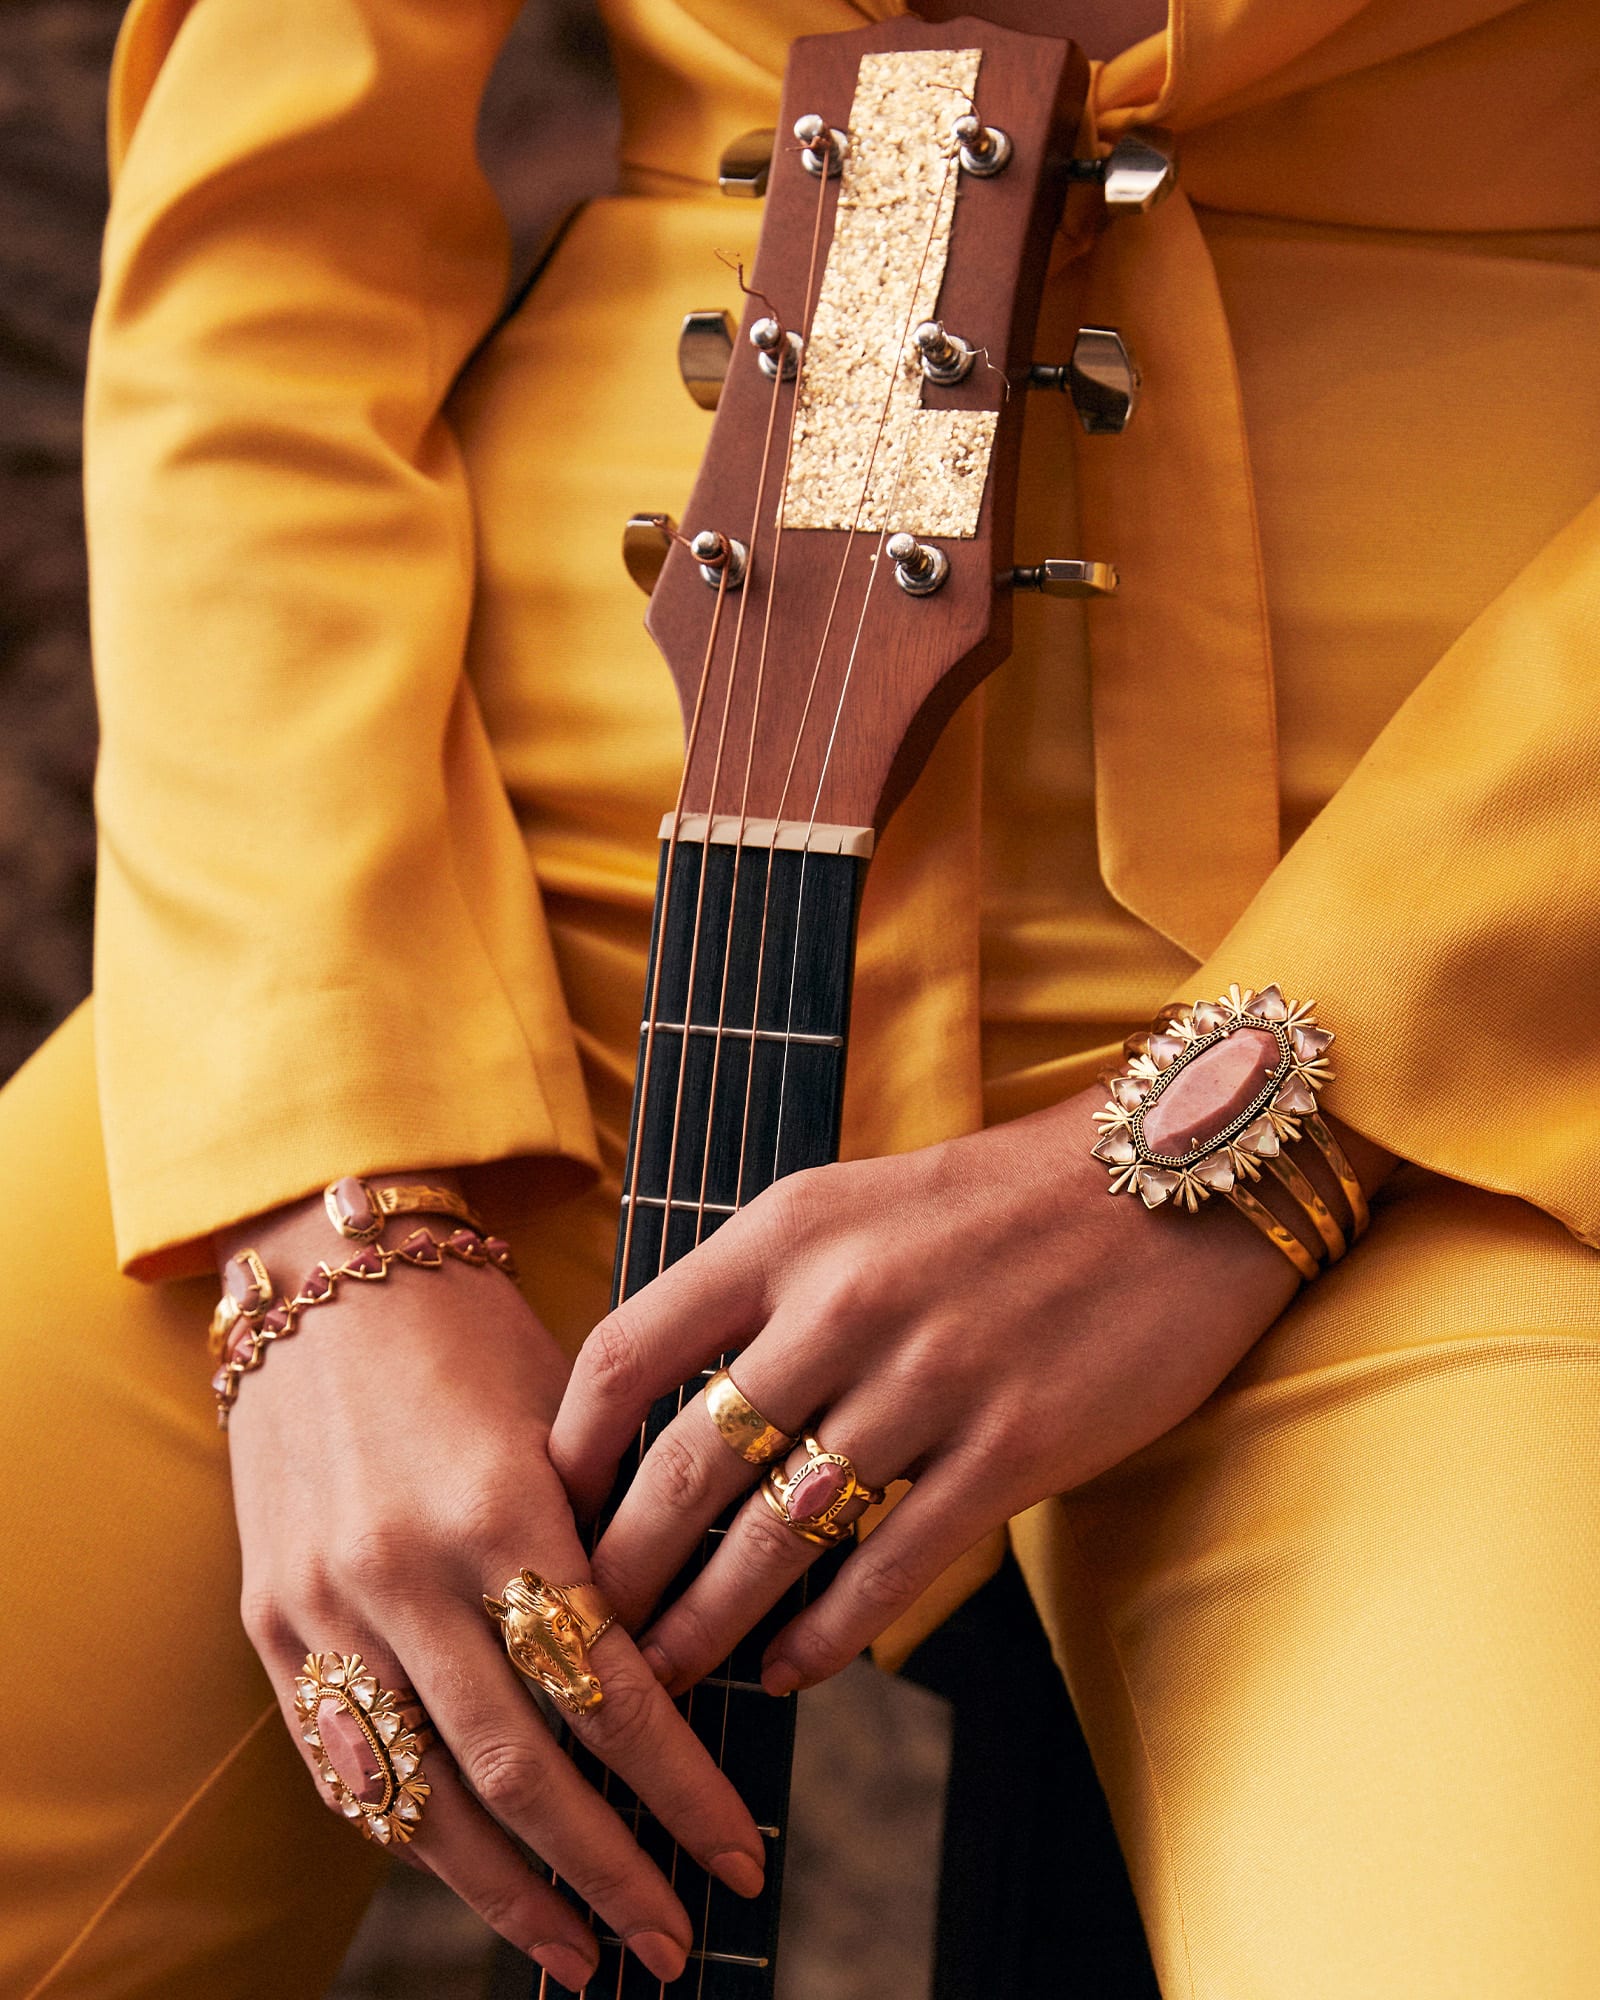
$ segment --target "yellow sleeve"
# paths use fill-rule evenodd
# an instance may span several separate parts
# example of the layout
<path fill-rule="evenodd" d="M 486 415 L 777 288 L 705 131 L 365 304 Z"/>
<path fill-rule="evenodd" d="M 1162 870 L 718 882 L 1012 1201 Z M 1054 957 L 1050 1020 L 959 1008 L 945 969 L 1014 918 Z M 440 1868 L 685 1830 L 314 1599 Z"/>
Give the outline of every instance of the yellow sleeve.
<path fill-rule="evenodd" d="M 1584 1242 L 1600 1248 L 1600 696 L 1594 641 L 1600 626 L 1600 502 L 1594 503 L 1543 551 L 1461 637 L 1403 705 L 1338 792 L 1283 860 L 1185 991 L 1202 997 L 1276 978 L 1292 996 L 1317 1000 L 1319 1021 L 1336 1031 L 1331 1111 L 1408 1160 L 1479 1187 L 1520 1196 L 1553 1214 Z"/>
<path fill-rule="evenodd" d="M 475 565 L 471 507 L 460 458 L 440 408 L 456 372 L 497 311 L 505 275 L 504 230 L 473 153 L 476 107 L 517 0 L 135 0 L 112 79 L 114 190 L 87 390 L 86 453 L 94 641 L 102 721 L 96 1024 L 105 1134 L 120 1259 L 144 1278 L 197 1269 L 209 1231 L 353 1170 L 526 1159 L 541 1182 L 567 1182 L 593 1162 L 593 1139 L 563 997 L 525 851 L 463 665 Z"/>

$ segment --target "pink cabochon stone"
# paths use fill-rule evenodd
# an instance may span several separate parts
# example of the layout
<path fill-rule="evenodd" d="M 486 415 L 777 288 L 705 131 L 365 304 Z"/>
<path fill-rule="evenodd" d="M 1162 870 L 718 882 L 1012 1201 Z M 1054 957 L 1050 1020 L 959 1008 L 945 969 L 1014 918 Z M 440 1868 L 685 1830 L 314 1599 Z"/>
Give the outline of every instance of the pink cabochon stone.
<path fill-rule="evenodd" d="M 793 1490 L 788 1498 L 788 1512 L 792 1520 L 806 1522 L 819 1518 L 844 1490 L 847 1483 L 847 1474 L 843 1468 L 835 1465 L 821 1465 L 807 1473 Z"/>
<path fill-rule="evenodd" d="M 336 1771 L 355 1797 L 364 1803 L 376 1805 L 382 1800 L 386 1780 L 373 1769 L 377 1761 L 365 1733 L 342 1703 L 326 1699 L 318 1705 L 315 1720 L 321 1740 Z"/>
<path fill-rule="evenodd" d="M 1280 1050 L 1275 1037 L 1263 1029 L 1241 1029 L 1206 1050 L 1175 1075 L 1160 1096 L 1146 1108 L 1142 1127 L 1147 1146 L 1158 1155 L 1182 1156 L 1207 1143 L 1254 1100 L 1279 1064 Z"/>
<path fill-rule="evenodd" d="M 355 1236 L 365 1235 L 375 1227 L 379 1218 L 367 1188 L 358 1177 L 344 1177 L 332 1185 L 329 1198 L 342 1231 Z"/>

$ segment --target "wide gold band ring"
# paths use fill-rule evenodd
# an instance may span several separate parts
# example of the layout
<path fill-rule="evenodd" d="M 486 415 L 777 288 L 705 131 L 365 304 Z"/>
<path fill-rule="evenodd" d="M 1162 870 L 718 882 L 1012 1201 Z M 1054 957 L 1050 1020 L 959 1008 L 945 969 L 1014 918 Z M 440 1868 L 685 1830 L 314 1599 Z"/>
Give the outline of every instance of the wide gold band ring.
<path fill-rule="evenodd" d="M 359 1654 L 309 1653 L 295 1682 L 295 1704 L 301 1734 L 320 1776 L 339 1808 L 367 1838 L 384 1845 L 408 1843 L 415 1834 L 431 1789 L 422 1772 L 422 1755 L 434 1736 L 411 1689 L 383 1689 Z"/>
<path fill-rule="evenodd" d="M 706 1406 L 723 1442 L 749 1464 L 756 1466 L 764 1465 L 794 1449 L 797 1439 L 774 1426 L 743 1396 L 726 1368 L 720 1368 L 708 1381 L 703 1393 Z"/>
<path fill-rule="evenodd" d="M 484 1608 L 499 1626 L 509 1659 L 518 1673 L 574 1715 L 590 1714 L 601 1706 L 604 1697 L 600 1680 L 588 1661 L 588 1651 L 615 1621 L 615 1614 L 600 1587 L 588 1582 L 557 1587 L 525 1567 L 503 1587 L 499 1597 L 484 1596 Z"/>
<path fill-rule="evenodd" d="M 767 1474 L 760 1490 L 769 1509 L 796 1535 L 819 1546 L 830 1546 L 851 1536 L 856 1516 L 844 1523 L 839 1516 L 857 1499 L 871 1506 L 884 1500 L 884 1490 L 868 1487 L 860 1479 L 849 1456 L 825 1450 L 815 1437 L 805 1436 L 806 1459 L 790 1474 L 775 1466 Z"/>

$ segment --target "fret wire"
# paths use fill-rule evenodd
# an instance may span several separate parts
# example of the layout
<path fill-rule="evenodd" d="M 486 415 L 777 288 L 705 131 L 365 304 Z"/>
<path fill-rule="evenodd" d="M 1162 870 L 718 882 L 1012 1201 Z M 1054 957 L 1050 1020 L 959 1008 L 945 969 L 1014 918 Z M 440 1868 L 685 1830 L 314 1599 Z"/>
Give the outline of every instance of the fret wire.
<path fill-rule="evenodd" d="M 663 1196 L 637 1195 L 625 1190 L 620 1197 L 620 1205 L 625 1209 L 632 1205 L 661 1209 L 671 1208 L 674 1212 L 699 1212 L 730 1215 L 737 1213 L 737 1205 L 699 1201 L 688 1197 L 674 1197 L 670 1203 Z"/>
<path fill-rule="evenodd" d="M 771 1963 L 769 1957 L 692 1948 L 686 1955 L 690 1961 L 727 1964 L 755 1969 L 766 1969 Z M 603 1948 L 613 1946 L 622 1947 L 623 1941 L 614 1934 L 607 1931 L 597 1933 L 597 1943 Z M 624 1963 L 627 1956 L 624 1950 Z"/>
<path fill-rule="evenodd" d="M 845 1045 L 842 1035 L 762 1028 L 737 1027 L 708 1023 L 656 1022 L 654 1026 L 654 1034 L 685 1033 L 716 1039 L 752 1039 L 764 1042 L 840 1048 Z M 645 1034 L 647 1024 L 642 1023 L 640 1033 Z"/>

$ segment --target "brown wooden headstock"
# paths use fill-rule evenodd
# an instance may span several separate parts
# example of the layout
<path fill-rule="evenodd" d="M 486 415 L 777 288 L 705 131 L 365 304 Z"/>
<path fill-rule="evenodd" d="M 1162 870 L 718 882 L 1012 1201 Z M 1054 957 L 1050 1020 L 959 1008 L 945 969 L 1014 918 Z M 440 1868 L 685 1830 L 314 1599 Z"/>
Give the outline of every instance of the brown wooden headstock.
<path fill-rule="evenodd" d="M 755 505 L 775 392 L 748 335 L 769 308 L 751 296 L 684 525 L 685 535 L 714 529 L 751 550 L 742 589 L 726 591 L 709 670 L 706 665 L 716 594 L 685 545 L 673 546 L 646 617 L 691 718 L 704 683 L 701 726 L 690 742 L 684 805 L 691 812 L 738 813 L 745 799 L 750 817 L 880 826 L 918 773 L 948 715 L 1010 648 L 1010 599 L 995 579 L 1011 567 L 1015 478 L 1034 326 L 1088 76 L 1076 45 L 967 18 L 937 24 L 906 17 L 855 32 L 798 40 L 791 54 L 752 288 L 805 343 L 802 384 L 781 387 L 759 518 Z M 880 433 L 895 354 L 934 293 L 937 320 L 979 352 L 968 375 L 951 387 L 920 379 L 909 359 Z M 881 541 L 902 524 L 949 560 L 939 589 L 918 598 L 900 587 Z M 982 177 L 952 159 L 951 125 L 970 110 L 1012 144 L 1004 170 Z M 792 128 L 809 113 L 849 135 L 842 175 L 808 173 Z M 970 103 L 947 66 L 961 51 L 977 52 Z M 782 499 L 793 401 L 804 394 L 787 500 Z M 805 313 L 814 236 L 823 311 Z M 855 513 L 876 439 L 872 489 L 854 534 Z M 750 733 L 765 635 L 759 716 Z M 842 364 L 856 339 L 863 343 L 853 371 Z M 863 57 L 905 57 L 862 70 Z"/>

